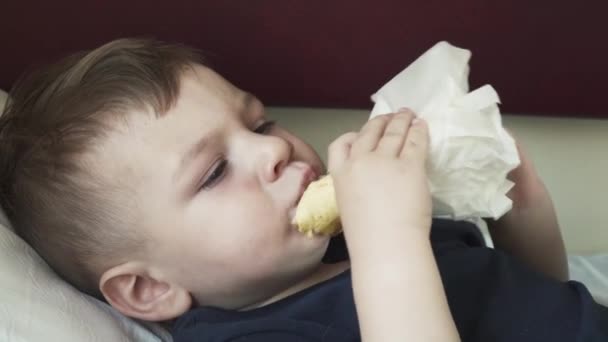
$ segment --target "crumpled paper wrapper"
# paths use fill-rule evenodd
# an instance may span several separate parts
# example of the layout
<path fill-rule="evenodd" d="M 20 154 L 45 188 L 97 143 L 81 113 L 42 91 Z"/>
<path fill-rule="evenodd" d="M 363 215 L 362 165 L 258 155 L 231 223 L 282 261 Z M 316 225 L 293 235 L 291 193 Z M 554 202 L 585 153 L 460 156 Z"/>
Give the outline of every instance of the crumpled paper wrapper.
<path fill-rule="evenodd" d="M 375 104 L 370 117 L 397 111 L 401 107 L 408 107 L 428 122 L 431 140 L 428 163 L 430 189 L 433 200 L 433 216 L 462 220 L 483 217 L 497 219 L 512 208 L 512 202 L 505 194 L 515 185 L 506 178 L 508 173 L 519 165 L 520 161 L 515 142 L 502 126 L 501 117 L 498 106 L 500 102 L 497 92 L 488 84 L 469 93 L 468 82 L 470 51 L 455 47 L 446 42 L 440 42 L 425 53 L 371 96 Z"/>

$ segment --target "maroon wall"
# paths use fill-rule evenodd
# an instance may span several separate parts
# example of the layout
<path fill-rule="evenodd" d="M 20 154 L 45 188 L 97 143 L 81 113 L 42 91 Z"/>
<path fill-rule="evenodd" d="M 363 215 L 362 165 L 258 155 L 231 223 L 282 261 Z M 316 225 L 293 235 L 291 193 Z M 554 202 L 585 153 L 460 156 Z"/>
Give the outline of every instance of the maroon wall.
<path fill-rule="evenodd" d="M 213 64 L 234 83 L 260 96 L 267 104 L 281 105 L 371 108 L 369 95 L 438 40 L 446 40 L 473 51 L 471 85 L 493 84 L 502 97 L 503 111 L 544 115 L 608 117 L 606 106 L 608 72 L 608 0 L 571 1 L 550 0 L 459 0 L 455 1 L 357 0 L 221 0 L 214 1 L 196 0 L 154 1 L 82 0 L 28 1 L 4 0 L 0 12 L 0 46 L 2 50 L 0 69 L 0 87 L 8 88 L 18 75 L 29 66 L 53 59 L 75 49 L 91 48 L 114 38 L 129 36 L 145 36 L 186 43 L 207 51 Z"/>

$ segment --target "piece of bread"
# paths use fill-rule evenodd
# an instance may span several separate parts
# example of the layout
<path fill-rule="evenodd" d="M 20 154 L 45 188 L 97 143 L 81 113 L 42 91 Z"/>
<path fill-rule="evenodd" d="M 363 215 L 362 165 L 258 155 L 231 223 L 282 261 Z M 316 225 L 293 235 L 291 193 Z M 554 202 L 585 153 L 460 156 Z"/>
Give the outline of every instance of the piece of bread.
<path fill-rule="evenodd" d="M 328 175 L 310 184 L 305 191 L 298 205 L 296 212 L 294 221 L 299 231 L 310 236 L 315 234 L 334 235 L 341 231 L 341 227 L 338 209 L 335 194 L 333 179 Z"/>

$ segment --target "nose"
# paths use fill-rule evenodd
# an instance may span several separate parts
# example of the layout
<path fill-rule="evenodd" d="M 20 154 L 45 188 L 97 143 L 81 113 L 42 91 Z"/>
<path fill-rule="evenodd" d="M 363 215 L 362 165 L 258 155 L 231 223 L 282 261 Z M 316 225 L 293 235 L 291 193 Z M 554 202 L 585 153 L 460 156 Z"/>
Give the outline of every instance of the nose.
<path fill-rule="evenodd" d="M 279 178 L 292 157 L 293 151 L 293 147 L 292 143 L 285 139 L 275 136 L 261 136 L 262 142 L 259 146 L 258 167 L 259 177 L 265 182 L 271 183 L 275 181 Z"/>

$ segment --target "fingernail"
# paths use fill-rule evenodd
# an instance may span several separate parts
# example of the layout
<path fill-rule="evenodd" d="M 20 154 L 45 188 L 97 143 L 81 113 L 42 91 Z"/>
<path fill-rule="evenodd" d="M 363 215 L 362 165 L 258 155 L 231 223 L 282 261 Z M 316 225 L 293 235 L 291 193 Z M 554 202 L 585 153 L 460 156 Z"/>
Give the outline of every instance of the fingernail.
<path fill-rule="evenodd" d="M 416 125 L 421 123 L 421 119 L 417 118 L 416 118 L 412 121 L 412 125 Z"/>
<path fill-rule="evenodd" d="M 404 113 L 411 112 L 411 109 L 410 109 L 406 107 L 402 107 L 398 109 L 397 113 Z"/>

